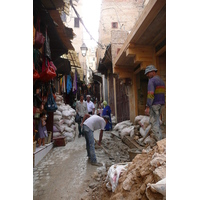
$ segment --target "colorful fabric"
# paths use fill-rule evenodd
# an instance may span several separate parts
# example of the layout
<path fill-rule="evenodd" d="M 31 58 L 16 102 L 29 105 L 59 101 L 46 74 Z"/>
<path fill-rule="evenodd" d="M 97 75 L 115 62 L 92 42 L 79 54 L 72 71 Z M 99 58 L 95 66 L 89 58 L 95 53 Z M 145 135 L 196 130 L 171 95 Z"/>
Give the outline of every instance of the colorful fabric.
<path fill-rule="evenodd" d="M 149 79 L 148 86 L 147 102 L 147 106 L 150 107 L 153 105 L 159 105 L 157 104 L 164 105 L 165 103 L 165 85 L 163 81 L 160 77 L 156 75 L 156 76 L 152 77 L 154 78 Z"/>
<path fill-rule="evenodd" d="M 71 75 L 67 75 L 67 82 L 66 86 L 67 90 L 67 94 L 69 94 L 72 88 L 72 80 Z"/>

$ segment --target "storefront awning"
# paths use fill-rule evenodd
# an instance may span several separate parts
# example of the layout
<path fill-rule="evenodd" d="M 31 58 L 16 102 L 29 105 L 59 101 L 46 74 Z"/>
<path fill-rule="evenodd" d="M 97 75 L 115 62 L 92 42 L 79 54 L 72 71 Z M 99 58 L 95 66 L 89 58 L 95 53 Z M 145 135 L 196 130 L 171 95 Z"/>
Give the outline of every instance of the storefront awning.
<path fill-rule="evenodd" d="M 106 49 L 103 59 L 100 59 L 99 64 L 97 71 L 100 73 L 105 74 L 107 74 L 107 70 L 113 69 L 112 68 L 112 61 L 111 48 L 111 44 L 109 44 L 106 48 Z"/>
<path fill-rule="evenodd" d="M 113 63 L 113 72 L 116 73 L 121 69 L 126 70 L 131 70 L 136 73 L 143 69 L 148 63 L 152 63 L 154 54 L 158 55 L 162 53 L 166 50 L 166 0 L 151 0 L 146 6 L 143 11 L 141 15 L 132 29 L 131 33 L 128 36 L 124 44 L 117 55 Z"/>
<path fill-rule="evenodd" d="M 68 50 L 74 50 L 74 46 L 73 48 L 71 41 L 72 40 L 74 35 L 73 30 L 72 28 L 69 28 L 64 25 L 61 19 L 59 11 L 55 9 L 57 9 L 64 5 L 64 2 L 60 0 L 59 1 L 55 0 L 47 1 L 49 0 L 34 0 L 33 3 L 33 11 L 35 23 L 39 15 L 41 22 L 41 30 L 44 34 L 46 27 L 47 29 L 47 33 L 50 40 L 50 42 L 51 56 L 53 61 L 57 59 L 63 54 L 68 52 Z"/>

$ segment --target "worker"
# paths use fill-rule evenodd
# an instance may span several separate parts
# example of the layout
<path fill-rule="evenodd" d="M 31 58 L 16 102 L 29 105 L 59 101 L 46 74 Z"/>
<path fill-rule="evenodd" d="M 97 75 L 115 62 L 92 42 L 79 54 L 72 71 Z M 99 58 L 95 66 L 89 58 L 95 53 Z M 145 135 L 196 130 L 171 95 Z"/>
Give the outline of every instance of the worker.
<path fill-rule="evenodd" d="M 81 125 L 83 128 L 83 129 L 85 136 L 86 143 L 87 155 L 89 158 L 92 165 L 98 166 L 102 166 L 102 163 L 97 162 L 95 151 L 95 144 L 93 132 L 100 129 L 98 145 L 100 146 L 102 140 L 104 128 L 107 123 L 108 123 L 109 118 L 110 117 L 106 115 L 102 117 L 101 117 L 97 115 L 93 115 L 85 114 L 85 115 L 83 118 Z"/>
<path fill-rule="evenodd" d="M 151 125 L 151 129 L 153 133 L 153 136 L 156 141 L 158 141 L 162 139 L 162 134 L 160 126 L 160 116 L 162 112 L 162 110 L 165 104 L 165 85 L 162 79 L 156 74 L 157 72 L 157 70 L 154 65 L 148 65 L 145 70 L 145 75 L 149 78 L 148 85 L 147 102 L 145 112 L 145 114 L 150 116 L 150 120 L 149 121 Z"/>

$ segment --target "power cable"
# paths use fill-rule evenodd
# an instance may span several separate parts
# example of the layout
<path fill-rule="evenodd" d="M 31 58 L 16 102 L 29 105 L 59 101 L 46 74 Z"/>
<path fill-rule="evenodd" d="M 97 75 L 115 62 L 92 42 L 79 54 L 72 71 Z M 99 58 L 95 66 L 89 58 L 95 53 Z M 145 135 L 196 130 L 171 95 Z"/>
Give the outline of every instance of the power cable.
<path fill-rule="evenodd" d="M 70 0 L 70 5 L 71 5 L 79 20 L 82 24 L 85 29 L 90 36 L 92 40 L 93 39 L 102 49 L 105 49 L 104 46 L 94 39 L 94 38 L 90 33 L 83 22 L 83 21 L 80 17 L 78 13 L 74 7 L 72 3 L 72 0 Z"/>

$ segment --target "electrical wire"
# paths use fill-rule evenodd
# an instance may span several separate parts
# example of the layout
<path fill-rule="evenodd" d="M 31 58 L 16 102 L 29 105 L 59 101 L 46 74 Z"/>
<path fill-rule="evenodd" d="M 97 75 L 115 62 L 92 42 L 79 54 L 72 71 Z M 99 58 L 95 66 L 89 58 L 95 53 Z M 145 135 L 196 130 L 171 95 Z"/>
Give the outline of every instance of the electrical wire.
<path fill-rule="evenodd" d="M 72 3 L 72 0 L 70 0 L 70 5 L 71 5 L 79 20 L 82 24 L 86 31 L 90 36 L 90 38 L 94 40 L 99 46 L 100 47 L 103 49 L 105 49 L 104 46 L 94 39 L 94 38 L 90 33 L 86 27 L 83 21 L 80 17 L 78 13 L 74 7 Z"/>

